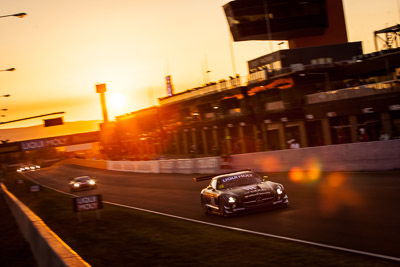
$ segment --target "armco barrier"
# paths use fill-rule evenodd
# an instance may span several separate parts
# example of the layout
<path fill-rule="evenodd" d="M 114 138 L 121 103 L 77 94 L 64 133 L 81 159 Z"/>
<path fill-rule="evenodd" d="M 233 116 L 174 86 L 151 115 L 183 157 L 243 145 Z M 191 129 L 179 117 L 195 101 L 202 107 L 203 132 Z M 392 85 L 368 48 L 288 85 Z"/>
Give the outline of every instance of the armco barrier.
<path fill-rule="evenodd" d="M 37 216 L 11 193 L 7 189 L 3 184 L 0 184 L 1 190 L 4 194 L 5 198 L 12 213 L 13 214 L 22 234 L 29 244 L 38 265 L 42 267 L 46 267 L 50 266 L 55 267 L 78 266 L 91 266 L 86 262 L 74 251 L 66 244 Z"/>

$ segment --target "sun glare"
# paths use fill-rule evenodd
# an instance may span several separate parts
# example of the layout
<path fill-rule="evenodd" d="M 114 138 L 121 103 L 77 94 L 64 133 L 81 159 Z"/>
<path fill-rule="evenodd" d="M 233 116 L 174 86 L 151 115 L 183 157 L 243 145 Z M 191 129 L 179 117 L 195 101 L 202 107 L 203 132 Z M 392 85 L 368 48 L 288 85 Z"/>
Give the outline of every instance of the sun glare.
<path fill-rule="evenodd" d="M 109 99 L 108 97 L 110 107 L 116 109 L 121 109 L 125 106 L 126 102 L 126 99 L 124 95 L 120 93 L 112 93 L 111 95 L 110 93 Z"/>

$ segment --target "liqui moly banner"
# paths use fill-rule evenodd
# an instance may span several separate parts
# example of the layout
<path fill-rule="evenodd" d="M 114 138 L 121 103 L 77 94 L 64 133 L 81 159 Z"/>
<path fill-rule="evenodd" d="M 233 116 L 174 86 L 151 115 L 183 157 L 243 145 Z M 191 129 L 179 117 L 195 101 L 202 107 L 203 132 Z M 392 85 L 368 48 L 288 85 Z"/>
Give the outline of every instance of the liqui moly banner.
<path fill-rule="evenodd" d="M 47 138 L 22 141 L 20 141 L 21 151 L 27 151 L 46 148 L 49 147 L 53 147 L 66 146 L 85 143 L 98 142 L 100 139 L 100 134 L 97 130 L 97 132 L 90 132 L 78 134 L 69 135 Z"/>
<path fill-rule="evenodd" d="M 41 149 L 49 147 L 53 147 L 64 146 L 68 145 L 69 141 L 69 137 L 53 137 L 55 138 L 50 138 L 33 140 L 21 142 L 21 147 L 22 151 L 28 151 L 32 150 Z"/>

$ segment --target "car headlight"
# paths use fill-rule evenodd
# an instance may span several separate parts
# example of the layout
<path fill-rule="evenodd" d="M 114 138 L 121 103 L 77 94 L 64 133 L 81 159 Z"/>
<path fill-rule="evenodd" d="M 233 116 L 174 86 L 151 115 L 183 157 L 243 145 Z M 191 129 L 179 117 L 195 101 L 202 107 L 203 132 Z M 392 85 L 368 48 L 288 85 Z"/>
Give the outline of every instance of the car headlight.
<path fill-rule="evenodd" d="M 90 185 L 94 185 L 95 183 L 95 181 L 91 180 L 89 182 Z"/>
<path fill-rule="evenodd" d="M 235 203 L 236 202 L 236 198 L 232 197 L 229 197 L 228 200 L 229 203 Z"/>
<path fill-rule="evenodd" d="M 75 187 L 79 187 L 80 186 L 79 183 L 74 183 L 73 187 L 74 186 Z"/>
<path fill-rule="evenodd" d="M 283 192 L 283 188 L 281 186 L 277 186 L 276 190 L 278 195 L 281 195 Z"/>

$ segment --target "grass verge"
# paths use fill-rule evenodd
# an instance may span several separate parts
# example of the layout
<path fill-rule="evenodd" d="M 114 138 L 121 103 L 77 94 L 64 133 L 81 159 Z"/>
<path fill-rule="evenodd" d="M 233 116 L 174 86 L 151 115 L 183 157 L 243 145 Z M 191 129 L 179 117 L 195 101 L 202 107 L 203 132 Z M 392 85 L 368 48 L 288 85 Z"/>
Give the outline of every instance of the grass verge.
<path fill-rule="evenodd" d="M 101 212 L 101 219 L 97 219 L 96 212 L 81 213 L 82 221 L 78 220 L 77 214 L 73 212 L 71 197 L 43 187 L 40 192 L 29 192 L 29 186 L 34 184 L 17 173 L 10 173 L 4 183 L 10 191 L 40 217 L 62 239 L 86 261 L 93 266 L 209 266 L 213 265 L 224 266 L 237 266 L 241 265 L 262 266 L 397 266 L 396 262 L 361 255 L 338 251 L 281 240 L 238 232 L 211 226 L 204 225 L 106 204 Z M 24 180 L 21 185 L 17 180 Z"/>

